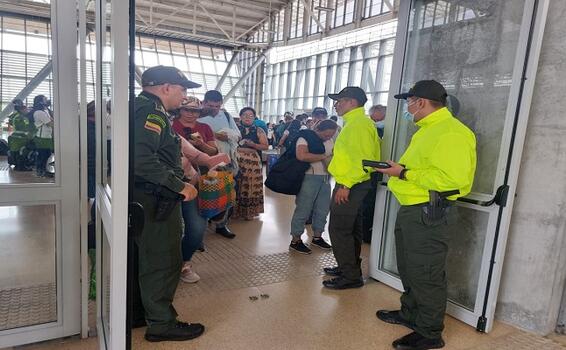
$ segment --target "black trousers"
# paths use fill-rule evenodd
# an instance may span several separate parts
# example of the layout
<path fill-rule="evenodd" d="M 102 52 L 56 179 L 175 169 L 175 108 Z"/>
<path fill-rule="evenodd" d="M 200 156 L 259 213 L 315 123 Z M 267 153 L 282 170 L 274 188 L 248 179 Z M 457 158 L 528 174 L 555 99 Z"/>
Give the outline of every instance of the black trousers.
<path fill-rule="evenodd" d="M 360 210 L 362 210 L 362 204 L 365 197 L 371 187 L 371 181 L 369 180 L 351 187 L 348 202 L 341 204 L 336 204 L 334 200 L 337 188 L 334 188 L 330 211 L 329 233 L 332 242 L 333 252 L 343 277 L 349 280 L 358 280 L 361 276 L 360 257 L 362 240 L 361 219 Z"/>

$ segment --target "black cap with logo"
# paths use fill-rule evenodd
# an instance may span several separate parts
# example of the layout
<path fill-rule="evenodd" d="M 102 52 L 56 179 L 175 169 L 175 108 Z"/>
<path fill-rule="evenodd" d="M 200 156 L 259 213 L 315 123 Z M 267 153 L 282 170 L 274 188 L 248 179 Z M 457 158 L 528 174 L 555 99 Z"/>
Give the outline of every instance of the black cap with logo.
<path fill-rule="evenodd" d="M 367 97 L 365 91 L 362 89 L 358 87 L 345 87 L 345 88 L 341 90 L 338 94 L 327 94 L 329 95 L 327 96 L 333 100 L 337 100 L 341 98 L 351 98 L 356 100 L 361 104 L 359 105 L 364 105 L 367 101 Z"/>
<path fill-rule="evenodd" d="M 142 75 L 142 86 L 156 86 L 164 84 L 171 84 L 180 85 L 188 89 L 197 88 L 202 86 L 197 83 L 191 81 L 187 79 L 183 72 L 176 68 L 171 66 L 164 66 L 160 65 L 158 66 L 151 67 L 144 71 Z"/>
<path fill-rule="evenodd" d="M 406 99 L 409 97 L 417 97 L 440 102 L 446 103 L 447 93 L 444 87 L 438 82 L 434 80 L 422 80 L 417 82 L 410 88 L 408 92 L 399 94 L 394 96 L 394 98 L 399 99 Z"/>

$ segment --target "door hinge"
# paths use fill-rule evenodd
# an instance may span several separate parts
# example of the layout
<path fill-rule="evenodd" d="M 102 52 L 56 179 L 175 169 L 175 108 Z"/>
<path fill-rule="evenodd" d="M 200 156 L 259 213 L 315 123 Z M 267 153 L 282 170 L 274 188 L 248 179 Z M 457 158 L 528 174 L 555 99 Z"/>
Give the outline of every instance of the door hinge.
<path fill-rule="evenodd" d="M 485 333 L 487 322 L 487 318 L 484 316 L 480 316 L 477 323 L 476 330 L 479 332 Z"/>

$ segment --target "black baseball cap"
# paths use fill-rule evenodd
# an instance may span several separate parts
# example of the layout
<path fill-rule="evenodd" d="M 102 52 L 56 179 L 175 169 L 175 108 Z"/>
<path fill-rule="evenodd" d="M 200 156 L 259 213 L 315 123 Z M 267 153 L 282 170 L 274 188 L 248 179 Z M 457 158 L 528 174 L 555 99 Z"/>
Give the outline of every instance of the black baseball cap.
<path fill-rule="evenodd" d="M 336 94 L 328 94 L 328 97 L 332 99 L 333 100 L 337 100 L 341 98 L 351 98 L 355 99 L 362 105 L 366 103 L 367 102 L 367 98 L 366 94 L 364 90 L 358 87 L 346 87 L 343 89 L 338 93 Z"/>
<path fill-rule="evenodd" d="M 447 97 L 447 93 L 444 87 L 438 82 L 434 80 L 422 80 L 417 82 L 410 88 L 408 92 L 399 94 L 394 96 L 394 98 L 399 99 L 406 99 L 409 97 L 417 97 L 440 102 L 445 103 Z"/>
<path fill-rule="evenodd" d="M 325 117 L 329 116 L 328 115 L 328 113 L 326 109 L 322 107 L 316 107 L 312 110 L 311 114 L 312 116 L 319 115 L 323 115 Z"/>
<path fill-rule="evenodd" d="M 197 88 L 202 86 L 197 83 L 191 81 L 187 79 L 183 72 L 176 68 L 171 66 L 164 66 L 160 65 L 158 66 L 151 67 L 144 71 L 142 75 L 142 86 L 156 86 L 164 84 L 171 84 L 180 85 L 188 89 Z"/>

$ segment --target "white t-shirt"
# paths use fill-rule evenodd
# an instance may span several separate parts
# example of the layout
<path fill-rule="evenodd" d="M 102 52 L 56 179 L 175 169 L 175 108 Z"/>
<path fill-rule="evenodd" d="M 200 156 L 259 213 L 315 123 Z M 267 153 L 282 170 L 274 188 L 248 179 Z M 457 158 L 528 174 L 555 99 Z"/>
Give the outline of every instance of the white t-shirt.
<path fill-rule="evenodd" d="M 331 158 L 327 158 L 327 160 L 310 163 L 310 168 L 304 173 L 314 175 L 329 175 L 327 168 Z M 334 144 L 332 140 L 328 140 L 324 142 L 325 152 L 326 157 L 332 154 Z M 308 148 L 308 142 L 303 137 L 299 137 L 296 144 L 297 149 L 299 145 L 306 145 Z"/>
<path fill-rule="evenodd" d="M 47 124 L 53 121 L 49 114 L 46 110 L 36 110 L 33 115 L 35 125 L 37 129 L 36 136 L 40 138 L 53 138 L 53 127 Z"/>

